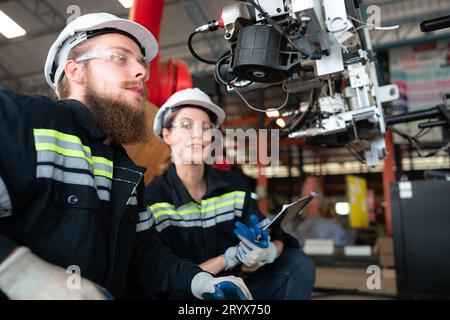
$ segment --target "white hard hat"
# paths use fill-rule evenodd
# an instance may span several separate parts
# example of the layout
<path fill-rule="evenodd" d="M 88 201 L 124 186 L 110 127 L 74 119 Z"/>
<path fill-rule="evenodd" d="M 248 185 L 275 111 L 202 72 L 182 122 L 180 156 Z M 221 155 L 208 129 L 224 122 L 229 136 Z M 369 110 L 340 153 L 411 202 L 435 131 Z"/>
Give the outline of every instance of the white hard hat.
<path fill-rule="evenodd" d="M 176 108 L 182 106 L 198 106 L 208 110 L 215 114 L 217 117 L 215 124 L 218 125 L 222 124 L 225 118 L 225 113 L 222 108 L 212 102 L 209 96 L 198 88 L 190 88 L 181 90 L 173 94 L 161 107 L 156 114 L 153 124 L 153 130 L 156 136 L 162 140 L 162 130 L 165 122 Z"/>
<path fill-rule="evenodd" d="M 64 71 L 65 63 L 67 60 L 70 50 L 75 46 L 93 36 L 106 33 L 122 33 L 133 39 L 139 46 L 144 56 L 149 62 L 157 55 L 158 49 L 158 44 L 151 32 L 141 25 L 130 20 L 118 18 L 119 17 L 106 13 L 91 13 L 79 17 L 70 22 L 61 32 L 58 37 L 49 50 L 44 69 L 45 77 L 51 88 L 55 90 L 58 82 Z"/>

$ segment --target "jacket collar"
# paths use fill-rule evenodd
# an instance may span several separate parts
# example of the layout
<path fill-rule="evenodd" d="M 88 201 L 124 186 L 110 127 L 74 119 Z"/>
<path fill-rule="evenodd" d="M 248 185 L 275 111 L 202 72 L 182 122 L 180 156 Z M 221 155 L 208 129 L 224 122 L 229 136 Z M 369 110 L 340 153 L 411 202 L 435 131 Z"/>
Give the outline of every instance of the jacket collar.
<path fill-rule="evenodd" d="M 171 164 L 168 170 L 167 175 L 170 181 L 170 185 L 172 186 L 170 191 L 173 202 L 176 208 L 181 206 L 190 202 L 195 202 L 195 200 L 193 199 L 177 174 L 176 169 L 174 164 Z M 209 197 L 217 190 L 228 185 L 216 171 L 216 170 L 205 165 L 205 173 L 206 187 L 207 189 L 204 198 Z"/>

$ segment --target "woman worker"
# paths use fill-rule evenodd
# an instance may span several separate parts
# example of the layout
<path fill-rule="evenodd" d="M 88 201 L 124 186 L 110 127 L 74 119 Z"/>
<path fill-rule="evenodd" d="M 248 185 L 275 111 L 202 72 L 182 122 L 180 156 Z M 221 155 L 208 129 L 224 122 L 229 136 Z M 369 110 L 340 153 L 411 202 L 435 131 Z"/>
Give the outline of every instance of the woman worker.
<path fill-rule="evenodd" d="M 153 128 L 156 135 L 170 147 L 172 163 L 167 171 L 147 186 L 146 197 L 148 207 L 154 226 L 163 242 L 176 254 L 180 257 L 188 259 L 199 265 L 202 269 L 214 275 L 239 274 L 241 265 L 252 273 L 246 273 L 244 281 L 255 299 L 306 299 L 310 296 L 315 280 L 315 271 L 313 262 L 299 249 L 297 240 L 284 232 L 281 228 L 273 225 L 270 235 L 267 231 L 262 231 L 259 225 L 264 218 L 251 196 L 251 191 L 245 180 L 233 172 L 215 169 L 204 163 L 212 143 L 212 131 L 222 123 L 225 117 L 224 111 L 210 100 L 209 95 L 195 88 L 179 91 L 172 95 L 159 110 L 155 118 Z M 186 298 L 185 293 L 181 292 L 178 297 L 169 298 Z"/>

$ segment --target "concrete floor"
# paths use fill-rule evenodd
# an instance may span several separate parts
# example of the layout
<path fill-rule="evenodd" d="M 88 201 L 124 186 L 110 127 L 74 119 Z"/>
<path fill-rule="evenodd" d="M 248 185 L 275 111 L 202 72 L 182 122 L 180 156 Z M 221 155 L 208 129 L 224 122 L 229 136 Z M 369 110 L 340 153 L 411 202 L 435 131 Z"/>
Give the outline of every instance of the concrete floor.
<path fill-rule="evenodd" d="M 395 269 L 381 269 L 380 285 L 380 289 L 370 289 L 368 286 L 368 280 L 372 273 L 367 273 L 367 269 L 363 268 L 333 267 L 316 267 L 316 278 L 315 289 L 312 295 L 311 299 L 316 300 L 364 300 L 395 299 L 396 291 Z"/>

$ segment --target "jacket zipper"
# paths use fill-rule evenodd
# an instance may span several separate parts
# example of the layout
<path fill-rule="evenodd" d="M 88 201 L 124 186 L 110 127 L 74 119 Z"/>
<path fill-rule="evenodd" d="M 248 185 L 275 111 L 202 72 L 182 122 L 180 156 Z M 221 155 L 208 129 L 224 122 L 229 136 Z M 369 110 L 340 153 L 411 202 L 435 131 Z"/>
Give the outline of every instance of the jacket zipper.
<path fill-rule="evenodd" d="M 115 264 L 116 250 L 117 235 L 121 219 L 124 217 L 122 215 L 117 221 L 114 227 L 114 231 L 112 239 L 111 247 L 112 253 L 112 257 L 111 262 L 112 260 L 112 265 L 111 267 L 108 281 L 109 287 L 111 287 L 113 278 Z M 141 172 L 138 182 L 137 182 L 132 190 L 136 189 L 137 192 L 137 187 L 142 179 L 143 175 Z M 133 191 L 130 194 L 131 197 L 131 195 Z"/>

